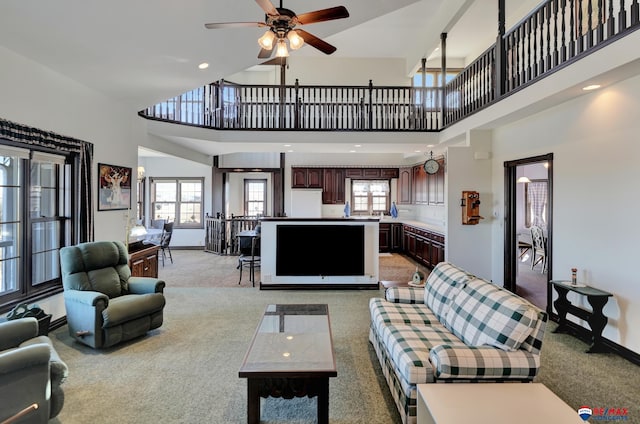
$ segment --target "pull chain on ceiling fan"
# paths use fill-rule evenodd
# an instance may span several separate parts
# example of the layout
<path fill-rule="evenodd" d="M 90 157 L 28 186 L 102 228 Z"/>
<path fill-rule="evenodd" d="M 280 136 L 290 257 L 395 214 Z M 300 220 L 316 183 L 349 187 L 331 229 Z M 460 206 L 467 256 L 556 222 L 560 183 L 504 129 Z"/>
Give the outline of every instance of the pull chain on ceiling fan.
<path fill-rule="evenodd" d="M 296 27 L 320 22 L 350 17 L 347 9 L 343 6 L 338 6 L 297 15 L 292 11 L 283 7 L 281 0 L 279 8 L 274 7 L 270 0 L 254 0 L 266 13 L 264 22 L 242 22 L 208 23 L 204 25 L 208 29 L 213 29 L 245 27 L 268 27 L 267 31 L 257 40 L 261 48 L 257 58 L 266 59 L 271 57 L 275 47 L 276 57 L 285 57 L 289 55 L 288 48 L 295 50 L 301 47 L 306 43 L 326 54 L 331 54 L 336 51 L 336 47 L 309 33 Z M 287 49 L 287 40 L 289 45 Z"/>

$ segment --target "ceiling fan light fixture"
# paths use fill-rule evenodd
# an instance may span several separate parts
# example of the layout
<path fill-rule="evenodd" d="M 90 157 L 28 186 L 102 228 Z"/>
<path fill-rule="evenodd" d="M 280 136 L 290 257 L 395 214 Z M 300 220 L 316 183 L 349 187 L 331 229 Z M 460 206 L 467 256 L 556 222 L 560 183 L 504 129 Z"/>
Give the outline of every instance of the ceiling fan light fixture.
<path fill-rule="evenodd" d="M 276 57 L 288 57 L 289 55 L 285 39 L 281 38 L 282 39 L 278 39 L 276 49 Z"/>
<path fill-rule="evenodd" d="M 292 50 L 296 50 L 303 46 L 304 44 L 304 39 L 294 30 L 292 30 L 288 32 L 287 37 L 289 40 L 289 46 Z"/>
<path fill-rule="evenodd" d="M 274 42 L 276 37 L 274 33 L 270 30 L 267 30 L 258 40 L 258 45 L 259 43 L 260 47 L 266 50 L 271 50 L 273 47 Z"/>

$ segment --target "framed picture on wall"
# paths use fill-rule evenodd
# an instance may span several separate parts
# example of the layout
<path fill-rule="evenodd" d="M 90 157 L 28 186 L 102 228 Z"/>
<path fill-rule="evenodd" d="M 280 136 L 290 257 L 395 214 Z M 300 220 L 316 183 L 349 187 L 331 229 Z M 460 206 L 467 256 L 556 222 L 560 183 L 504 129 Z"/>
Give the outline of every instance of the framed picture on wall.
<path fill-rule="evenodd" d="M 131 208 L 132 168 L 128 167 L 98 163 L 98 211 L 115 210 L 124 210 Z"/>

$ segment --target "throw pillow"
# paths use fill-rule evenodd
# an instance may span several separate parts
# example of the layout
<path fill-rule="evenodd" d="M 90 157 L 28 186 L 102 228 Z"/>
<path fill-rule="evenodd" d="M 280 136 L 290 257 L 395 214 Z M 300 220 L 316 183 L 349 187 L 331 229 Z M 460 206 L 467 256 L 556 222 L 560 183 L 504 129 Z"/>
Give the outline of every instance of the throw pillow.
<path fill-rule="evenodd" d="M 518 350 L 520 346 L 531 333 L 537 317 L 534 307 L 523 299 L 493 284 L 483 280 L 476 279 L 466 284 L 452 301 L 445 320 L 445 326 L 468 345 L 472 346 L 489 345 L 508 351 Z"/>
<path fill-rule="evenodd" d="M 424 298 L 424 302 L 436 316 L 440 322 L 443 322 L 449 309 L 450 303 L 464 285 L 466 283 L 471 280 L 472 276 L 456 266 L 446 262 L 441 262 L 430 272 L 425 285 Z"/>

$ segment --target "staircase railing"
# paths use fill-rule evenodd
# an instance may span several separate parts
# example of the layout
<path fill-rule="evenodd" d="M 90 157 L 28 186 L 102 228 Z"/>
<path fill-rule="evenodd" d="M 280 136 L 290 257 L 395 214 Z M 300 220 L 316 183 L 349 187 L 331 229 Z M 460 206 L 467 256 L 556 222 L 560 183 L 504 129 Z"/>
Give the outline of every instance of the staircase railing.
<path fill-rule="evenodd" d="M 148 118 L 219 129 L 250 130 L 299 130 L 384 131 L 436 131 L 440 129 L 440 106 L 441 88 L 391 87 L 375 87 L 371 81 L 368 86 L 330 86 L 300 85 L 298 81 L 293 85 L 282 86 L 270 85 L 243 85 L 221 80 L 145 109 L 140 115 Z"/>
<path fill-rule="evenodd" d="M 243 85 L 221 80 L 160 103 L 139 112 L 141 117 L 222 130 L 370 131 L 439 131 L 574 62 L 640 27 L 640 9 L 638 0 L 546 0 L 507 32 L 498 35 L 497 42 L 444 87 L 377 87 L 370 81 L 366 86 L 322 86 L 300 85 L 298 81 L 293 85 Z"/>
<path fill-rule="evenodd" d="M 240 248 L 238 240 L 238 234 L 243 231 L 256 229 L 255 228 L 259 221 L 259 217 L 234 216 L 229 218 L 207 216 L 205 219 L 205 251 L 223 255 L 240 255 Z"/>

